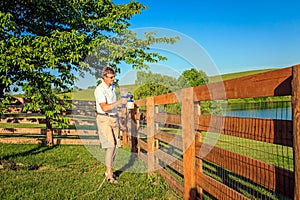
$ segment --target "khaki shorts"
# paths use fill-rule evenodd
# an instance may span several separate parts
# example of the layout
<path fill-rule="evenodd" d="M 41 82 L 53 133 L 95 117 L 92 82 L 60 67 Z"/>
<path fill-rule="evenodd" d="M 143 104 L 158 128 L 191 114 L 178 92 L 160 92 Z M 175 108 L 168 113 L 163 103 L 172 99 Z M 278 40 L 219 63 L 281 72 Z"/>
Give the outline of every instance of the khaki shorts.
<path fill-rule="evenodd" d="M 100 115 L 97 115 L 96 119 L 98 131 L 98 133 L 102 149 L 103 148 L 111 148 L 116 146 L 117 145 L 117 141 L 119 134 L 119 129 L 118 118 L 116 117 L 112 117 Z"/>

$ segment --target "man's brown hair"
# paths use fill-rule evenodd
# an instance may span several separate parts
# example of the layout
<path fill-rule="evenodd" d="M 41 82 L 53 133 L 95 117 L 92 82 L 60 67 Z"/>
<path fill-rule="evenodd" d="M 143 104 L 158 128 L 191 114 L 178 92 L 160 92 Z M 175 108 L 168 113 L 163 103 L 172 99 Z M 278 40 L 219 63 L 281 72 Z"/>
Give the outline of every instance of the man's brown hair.
<path fill-rule="evenodd" d="M 114 70 L 110 67 L 108 66 L 107 66 L 103 68 L 102 73 L 102 77 L 106 76 L 108 74 L 115 74 Z"/>

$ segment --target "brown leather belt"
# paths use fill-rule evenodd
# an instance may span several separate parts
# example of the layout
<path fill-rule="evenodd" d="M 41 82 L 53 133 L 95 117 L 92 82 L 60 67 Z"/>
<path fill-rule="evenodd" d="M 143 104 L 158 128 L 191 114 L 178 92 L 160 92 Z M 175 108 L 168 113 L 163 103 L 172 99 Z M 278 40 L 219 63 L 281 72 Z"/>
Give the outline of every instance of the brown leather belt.
<path fill-rule="evenodd" d="M 96 113 L 97 115 L 101 115 L 109 117 L 113 117 L 113 118 L 117 117 L 116 113 L 115 115 L 111 115 L 108 113 Z"/>

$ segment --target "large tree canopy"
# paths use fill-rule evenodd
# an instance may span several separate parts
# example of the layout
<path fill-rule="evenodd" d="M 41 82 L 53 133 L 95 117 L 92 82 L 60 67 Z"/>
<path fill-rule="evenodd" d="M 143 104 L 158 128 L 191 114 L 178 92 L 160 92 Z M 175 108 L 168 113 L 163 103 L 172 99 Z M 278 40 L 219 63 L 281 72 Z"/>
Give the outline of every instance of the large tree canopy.
<path fill-rule="evenodd" d="M 110 64 L 118 71 L 117 64 L 124 62 L 130 64 L 135 68 L 145 67 L 145 62 L 155 62 L 165 58 L 154 52 L 147 51 L 150 45 L 156 43 L 174 43 L 176 38 L 157 37 L 155 33 L 148 33 L 140 40 L 135 33 L 129 30 L 130 20 L 134 15 L 141 13 L 147 7 L 135 1 L 131 1 L 127 4 L 117 5 L 110 0 L 10 0 L 0 2 L 0 97 L 2 105 L 11 92 L 21 88 L 27 98 L 32 99 L 25 109 L 42 112 L 48 120 L 48 129 L 53 123 L 64 124 L 65 120 L 60 114 L 65 109 L 56 102 L 62 98 L 57 96 L 57 91 L 65 92 L 71 89 L 79 73 L 89 72 L 97 76 L 104 65 Z"/>

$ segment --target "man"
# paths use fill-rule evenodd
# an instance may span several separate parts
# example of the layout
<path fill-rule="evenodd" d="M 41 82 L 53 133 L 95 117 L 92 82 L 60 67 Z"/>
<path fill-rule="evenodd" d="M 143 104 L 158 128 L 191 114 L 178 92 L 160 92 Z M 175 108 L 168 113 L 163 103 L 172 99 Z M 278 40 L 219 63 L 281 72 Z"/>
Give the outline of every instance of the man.
<path fill-rule="evenodd" d="M 122 98 L 118 102 L 116 96 L 115 88 L 113 84 L 114 82 L 115 74 L 114 70 L 110 67 L 105 67 L 102 71 L 102 79 L 103 79 L 102 83 L 97 86 L 94 92 L 96 103 L 97 115 L 96 119 L 99 137 L 101 143 L 101 147 L 106 150 L 105 158 L 106 170 L 105 175 L 107 181 L 111 183 L 116 184 L 117 182 L 113 173 L 112 168 L 116 152 L 118 135 L 119 135 L 119 126 L 117 112 L 117 107 L 122 104 L 126 104 L 126 99 Z"/>

